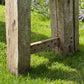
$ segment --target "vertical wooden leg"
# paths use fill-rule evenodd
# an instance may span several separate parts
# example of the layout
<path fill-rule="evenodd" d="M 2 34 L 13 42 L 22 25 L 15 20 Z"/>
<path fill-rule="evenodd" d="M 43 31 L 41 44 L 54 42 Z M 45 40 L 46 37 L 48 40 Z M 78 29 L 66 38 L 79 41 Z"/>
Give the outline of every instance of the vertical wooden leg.
<path fill-rule="evenodd" d="M 78 19 L 79 13 L 79 0 L 74 0 L 74 29 L 75 33 L 74 31 L 75 44 L 75 51 L 78 51 L 79 49 L 79 23 Z"/>
<path fill-rule="evenodd" d="M 49 4 L 50 8 L 50 12 L 51 20 L 51 34 L 52 38 L 54 38 L 58 36 L 58 22 L 57 18 L 58 20 L 57 15 L 57 0 L 50 0 Z M 54 49 L 53 47 L 53 52 L 56 53 L 60 54 L 59 53 L 58 46 L 60 45 L 55 44 L 57 45 Z"/>
<path fill-rule="evenodd" d="M 54 52 L 62 55 L 67 56 L 70 52 L 74 52 L 74 46 L 75 48 L 74 44 L 75 46 L 74 41 L 75 41 L 74 36 L 74 27 L 73 22 L 74 24 L 73 20 L 74 16 L 73 18 L 73 13 L 74 9 L 73 11 L 73 5 L 74 1 L 72 0 L 50 0 L 50 4 L 51 16 L 51 23 L 52 27 L 51 25 L 52 33 L 52 37 L 54 37 L 58 36 L 60 39 L 60 45 L 57 46 L 59 47 L 54 48 Z M 56 6 L 53 5 L 54 3 L 55 5 Z"/>
<path fill-rule="evenodd" d="M 31 26 L 30 17 L 31 19 L 30 12 L 30 8 L 31 0 L 6 0 L 6 27 L 7 43 L 7 62 L 9 71 L 15 74 L 15 75 L 22 74 L 28 71 L 30 67 L 30 40 Z"/>

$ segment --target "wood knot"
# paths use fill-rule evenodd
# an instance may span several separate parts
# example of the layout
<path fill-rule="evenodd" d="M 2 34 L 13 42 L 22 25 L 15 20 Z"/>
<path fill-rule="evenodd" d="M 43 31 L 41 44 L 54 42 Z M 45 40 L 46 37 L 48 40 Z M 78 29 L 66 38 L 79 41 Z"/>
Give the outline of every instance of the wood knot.
<path fill-rule="evenodd" d="M 14 32 L 15 24 L 16 26 L 16 21 L 14 19 L 13 22 L 12 27 L 13 25 L 12 29 Z"/>
<path fill-rule="evenodd" d="M 70 0 L 68 0 L 68 6 L 70 4 Z"/>

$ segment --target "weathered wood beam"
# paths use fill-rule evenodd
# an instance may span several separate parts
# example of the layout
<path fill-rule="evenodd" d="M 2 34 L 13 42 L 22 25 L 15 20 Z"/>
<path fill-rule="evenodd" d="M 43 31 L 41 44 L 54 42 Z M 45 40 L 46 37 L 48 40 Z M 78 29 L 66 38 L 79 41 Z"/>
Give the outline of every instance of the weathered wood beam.
<path fill-rule="evenodd" d="M 17 75 L 20 74 L 27 72 L 28 72 L 28 71 L 30 67 L 30 40 L 31 34 L 30 36 L 31 30 L 31 23 L 30 18 L 31 20 L 30 12 L 30 8 L 31 0 L 6 0 L 6 27 L 7 43 L 7 58 L 8 70 L 13 73 Z"/>
<path fill-rule="evenodd" d="M 45 50 L 49 50 L 47 49 L 53 48 L 59 44 L 59 38 L 57 37 L 55 38 L 53 38 L 41 41 L 37 42 L 31 44 L 31 54 L 39 52 Z"/>
<path fill-rule="evenodd" d="M 58 20 L 57 15 L 57 0 L 49 0 L 50 2 L 49 1 L 50 10 L 51 22 L 51 34 L 52 38 L 54 38 L 58 36 L 58 22 L 57 18 Z M 59 51 L 59 47 L 58 49 L 59 45 L 55 45 L 57 46 L 53 48 L 54 53 L 58 53 Z"/>
<path fill-rule="evenodd" d="M 78 51 L 79 49 L 79 23 L 78 19 L 79 15 L 79 0 L 74 0 L 74 4 L 73 2 L 74 8 L 73 7 L 74 11 L 74 21 L 73 19 L 74 23 L 74 38 L 75 40 L 74 39 L 75 43 L 74 41 L 75 45 L 75 51 Z"/>
<path fill-rule="evenodd" d="M 51 25 L 54 25 L 50 27 L 52 28 L 52 37 L 58 36 L 60 39 L 60 45 L 59 46 L 54 48 L 53 51 L 56 53 L 60 54 L 64 56 L 66 56 L 70 53 L 68 52 L 74 52 L 74 34 L 73 19 L 73 2 L 74 4 L 73 0 L 50 0 L 50 4 L 51 16 L 51 20 L 53 20 L 54 18 L 55 22 L 55 23 L 51 21 Z"/>
<path fill-rule="evenodd" d="M 57 15 L 57 4 L 56 0 L 50 0 L 49 5 L 50 3 L 50 10 L 51 22 L 51 32 L 52 38 L 57 37 L 58 33 L 58 26 L 57 22 L 58 24 Z"/>

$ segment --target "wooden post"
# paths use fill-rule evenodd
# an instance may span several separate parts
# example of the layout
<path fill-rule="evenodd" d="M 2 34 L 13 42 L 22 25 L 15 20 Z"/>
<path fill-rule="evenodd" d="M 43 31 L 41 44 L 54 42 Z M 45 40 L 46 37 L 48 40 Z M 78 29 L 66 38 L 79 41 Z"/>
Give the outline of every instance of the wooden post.
<path fill-rule="evenodd" d="M 75 51 L 78 51 L 79 49 L 79 24 L 78 20 L 79 12 L 79 0 L 74 0 L 74 28 L 75 34 L 74 32 L 75 44 Z"/>
<path fill-rule="evenodd" d="M 6 27 L 7 43 L 7 62 L 9 71 L 17 75 L 20 74 L 24 73 L 28 71 L 30 67 L 30 37 L 31 29 L 31 25 L 30 18 L 31 20 L 30 12 L 30 8 L 31 0 L 6 0 Z"/>
<path fill-rule="evenodd" d="M 56 0 L 50 0 L 50 10 L 51 22 L 51 34 L 52 38 L 56 38 L 58 35 L 58 27 L 57 14 L 57 4 Z M 59 52 L 58 47 L 60 45 L 55 45 L 57 46 L 53 48 L 53 51 L 57 53 Z"/>
<path fill-rule="evenodd" d="M 78 37 L 79 39 L 78 32 L 78 23 L 77 25 L 78 21 L 78 5 L 79 7 L 78 2 L 78 0 L 77 1 L 76 3 L 76 0 L 50 0 L 50 5 L 51 19 L 51 23 L 52 37 L 54 37 L 58 36 L 60 39 L 60 45 L 57 46 L 59 47 L 53 48 L 53 50 L 54 52 L 62 55 L 67 56 L 70 52 L 74 52 L 76 48 L 78 51 L 78 44 L 77 46 L 78 42 Z M 74 24 L 75 22 L 75 26 Z M 76 41 L 77 39 L 77 43 Z"/>

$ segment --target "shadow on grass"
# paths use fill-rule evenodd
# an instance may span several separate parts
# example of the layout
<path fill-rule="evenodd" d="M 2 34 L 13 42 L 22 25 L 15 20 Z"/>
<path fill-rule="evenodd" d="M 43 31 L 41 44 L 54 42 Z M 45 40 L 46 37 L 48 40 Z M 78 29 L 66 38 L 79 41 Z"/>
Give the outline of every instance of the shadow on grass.
<path fill-rule="evenodd" d="M 45 36 L 45 35 L 34 32 L 31 32 L 31 43 L 44 40 L 48 39 L 50 37 Z"/>
<path fill-rule="evenodd" d="M 70 81 L 74 81 L 74 82 L 76 81 L 80 84 L 84 81 L 84 45 L 80 44 L 80 50 L 78 52 L 74 53 L 75 54 L 70 53 L 67 58 L 65 58 L 62 56 L 57 55 L 53 54 L 54 53 L 50 50 L 39 53 L 38 53 L 35 55 L 40 57 L 43 56 L 44 58 L 48 58 L 49 60 L 48 64 L 43 63 L 39 65 L 34 67 L 33 65 L 31 68 L 29 74 L 32 79 L 40 78 L 42 79 L 47 78 L 45 79 L 50 79 L 51 81 L 60 79 L 63 80 Z M 52 65 L 56 68 L 51 68 L 52 66 Z M 59 64 L 53 64 L 57 62 Z M 61 65 L 62 63 L 62 67 Z"/>
<path fill-rule="evenodd" d="M 5 23 L 4 22 L 0 22 L 0 42 L 6 43 L 6 34 Z"/>
<path fill-rule="evenodd" d="M 75 79 L 79 79 L 79 76 L 74 77 L 76 76 L 74 75 L 77 75 L 77 72 L 73 71 L 68 72 L 68 71 L 65 70 L 65 71 L 61 68 L 50 69 L 44 64 L 42 64 L 34 68 L 33 66 L 30 71 L 30 75 L 32 79 L 41 78 L 42 79 L 47 78 L 45 79 L 55 80 L 59 79 L 64 80 L 69 80 L 74 81 Z M 73 75 L 75 76 L 72 76 Z"/>

